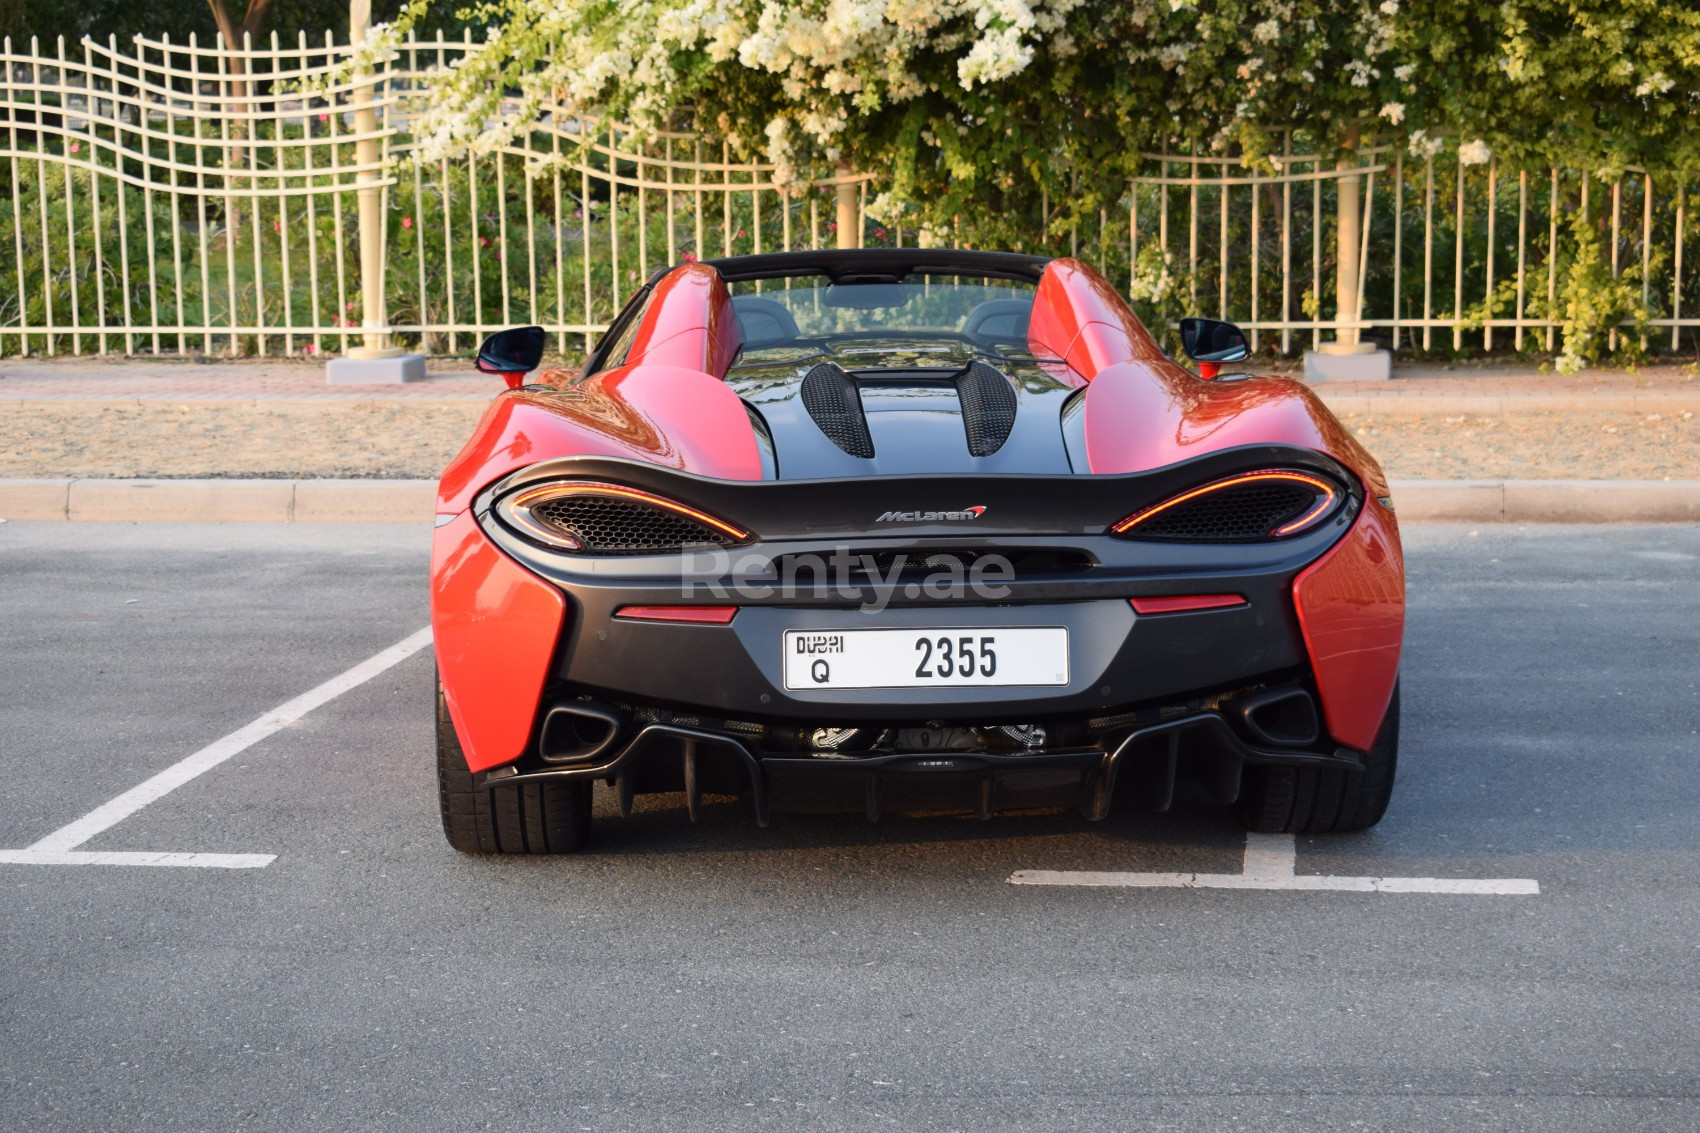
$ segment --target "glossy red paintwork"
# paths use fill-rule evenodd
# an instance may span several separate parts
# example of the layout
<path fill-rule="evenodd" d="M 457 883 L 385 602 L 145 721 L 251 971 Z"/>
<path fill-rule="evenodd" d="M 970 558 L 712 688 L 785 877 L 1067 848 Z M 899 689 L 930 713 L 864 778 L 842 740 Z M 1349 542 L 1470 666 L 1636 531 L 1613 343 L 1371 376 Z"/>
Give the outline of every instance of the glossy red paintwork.
<path fill-rule="evenodd" d="M 1226 381 L 1203 381 L 1166 358 L 1151 362 L 1130 362 L 1111 366 L 1097 375 L 1084 394 L 1085 434 L 1089 466 L 1094 474 L 1128 473 L 1158 468 L 1221 449 L 1250 444 L 1286 444 L 1326 453 L 1357 473 L 1373 495 L 1388 495 L 1384 476 L 1375 461 L 1302 382 L 1276 377 L 1256 377 Z"/>
<path fill-rule="evenodd" d="M 1035 356 L 1060 358 L 1083 379 L 1090 380 L 1107 367 L 1130 360 L 1163 358 L 1163 354 L 1107 279 L 1076 259 L 1063 258 L 1051 261 L 1042 273 L 1029 320 L 1028 342 Z"/>
<path fill-rule="evenodd" d="M 1092 474 L 1112 474 L 1150 470 L 1222 448 L 1253 443 L 1284 443 L 1326 452 L 1357 472 L 1376 495 L 1388 494 L 1381 471 L 1371 457 L 1300 382 L 1270 376 L 1211 382 L 1194 374 L 1170 359 L 1106 279 L 1079 261 L 1065 258 L 1052 261 L 1042 274 L 1029 323 L 1029 346 L 1036 355 L 1058 358 L 1089 384 L 1084 404 L 1087 456 Z"/>
<path fill-rule="evenodd" d="M 528 744 L 553 652 L 565 621 L 565 601 L 559 590 L 513 562 L 486 538 L 471 514 L 465 511 L 433 533 L 431 612 L 436 657 L 450 712 L 471 770 L 477 772 L 507 763 L 520 756 Z"/>
<path fill-rule="evenodd" d="M 636 331 L 624 365 L 655 364 L 697 370 L 723 379 L 741 344 L 739 328 L 726 285 L 717 271 L 704 264 L 688 264 L 673 270 L 656 284 L 649 304 Z"/>
<path fill-rule="evenodd" d="M 446 470 L 440 482 L 438 512 L 447 515 L 463 510 L 481 488 L 513 470 L 540 461 L 568 455 L 598 455 L 642 460 L 724 479 L 753 480 L 761 478 L 761 464 L 755 434 L 740 398 L 723 381 L 700 371 L 665 365 L 644 364 L 605 371 L 563 391 L 524 390 L 498 395 L 478 425 L 471 440 Z"/>
<path fill-rule="evenodd" d="M 1387 709 L 1398 673 L 1404 617 L 1405 587 L 1400 540 L 1393 514 L 1378 502 L 1370 499 L 1350 532 L 1323 557 L 1299 575 L 1293 584 L 1294 602 L 1316 680 L 1328 731 L 1338 743 L 1366 751 L 1373 743 Z"/>

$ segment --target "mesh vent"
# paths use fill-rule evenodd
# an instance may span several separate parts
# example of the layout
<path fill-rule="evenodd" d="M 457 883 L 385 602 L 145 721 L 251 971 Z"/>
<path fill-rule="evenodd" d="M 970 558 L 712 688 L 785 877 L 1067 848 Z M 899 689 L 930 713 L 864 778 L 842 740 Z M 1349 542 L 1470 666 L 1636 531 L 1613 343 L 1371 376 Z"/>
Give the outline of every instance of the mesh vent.
<path fill-rule="evenodd" d="M 1017 411 L 1017 398 L 1009 379 L 992 366 L 977 361 L 971 363 L 957 381 L 957 389 L 970 452 L 973 456 L 982 457 L 994 454 L 1003 446 L 1013 428 Z"/>
<path fill-rule="evenodd" d="M 687 547 L 708 545 L 729 546 L 734 543 L 726 534 L 694 520 L 651 505 L 619 498 L 590 495 L 569 495 L 540 501 L 529 506 L 530 517 L 541 525 L 579 543 L 582 554 L 627 555 L 675 552 Z"/>
<path fill-rule="evenodd" d="M 1225 541 L 1266 539 L 1278 526 L 1295 518 L 1316 503 L 1319 493 L 1305 484 L 1279 480 L 1264 480 L 1239 484 L 1206 493 L 1169 508 L 1135 525 L 1126 535 L 1131 538 L 1189 541 Z"/>
<path fill-rule="evenodd" d="M 825 361 L 812 368 L 803 379 L 801 395 L 805 408 L 820 429 L 836 446 L 849 455 L 862 458 L 873 458 L 874 449 L 858 391 L 852 378 L 836 365 Z"/>

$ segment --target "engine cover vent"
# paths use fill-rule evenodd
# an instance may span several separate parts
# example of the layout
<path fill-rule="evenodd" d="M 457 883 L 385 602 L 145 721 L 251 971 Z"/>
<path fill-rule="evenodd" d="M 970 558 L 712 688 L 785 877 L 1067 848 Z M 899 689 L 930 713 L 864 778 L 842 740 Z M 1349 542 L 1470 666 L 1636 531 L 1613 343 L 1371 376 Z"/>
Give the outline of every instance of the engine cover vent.
<path fill-rule="evenodd" d="M 997 369 L 983 362 L 973 361 L 955 381 L 970 453 L 976 457 L 990 456 L 1000 450 L 1013 429 L 1017 413 L 1017 397 L 1008 377 Z"/>
<path fill-rule="evenodd" d="M 875 452 L 858 389 L 850 375 L 831 362 L 821 362 L 809 370 L 801 385 L 801 397 L 805 408 L 820 429 L 838 448 L 853 457 L 872 458 Z"/>

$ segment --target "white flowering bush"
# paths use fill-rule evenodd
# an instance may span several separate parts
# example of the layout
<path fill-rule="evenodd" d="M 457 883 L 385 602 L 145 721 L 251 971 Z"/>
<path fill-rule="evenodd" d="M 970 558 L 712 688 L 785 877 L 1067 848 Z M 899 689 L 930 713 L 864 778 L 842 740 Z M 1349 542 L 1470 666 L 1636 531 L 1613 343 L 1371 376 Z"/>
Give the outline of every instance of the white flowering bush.
<path fill-rule="evenodd" d="M 881 216 L 985 241 L 1008 240 L 1030 226 L 1041 193 L 1048 193 L 1057 225 L 1115 199 L 1138 153 L 1189 145 L 1259 154 L 1290 124 L 1331 140 L 1399 101 L 1391 57 L 1401 9 L 1393 0 L 968 0 L 491 0 L 469 13 L 495 30 L 430 84 L 416 127 L 423 159 L 499 148 L 555 104 L 564 116 L 611 115 L 647 129 L 691 125 L 734 140 L 744 155 L 772 162 L 778 182 L 802 186 L 809 176 L 842 164 L 882 174 Z M 422 19 L 431 0 L 416 0 L 384 34 L 389 42 Z"/>
<path fill-rule="evenodd" d="M 418 129 L 423 159 L 498 148 L 556 104 L 565 117 L 611 114 L 644 128 L 691 125 L 735 140 L 743 154 L 772 162 L 779 183 L 801 185 L 811 173 L 843 163 L 883 175 L 882 216 L 986 241 L 1009 240 L 1030 224 L 1040 193 L 1048 194 L 1058 226 L 1112 201 L 1139 152 L 1182 149 L 1268 154 L 1282 130 L 1296 127 L 1324 146 L 1364 133 L 1432 153 L 1443 136 L 1465 141 L 1463 159 L 1607 167 L 1699 164 L 1700 14 L 1655 0 L 1458 0 L 487 0 L 464 14 L 495 30 L 431 84 Z M 440 0 L 414 0 L 382 34 L 391 43 Z"/>

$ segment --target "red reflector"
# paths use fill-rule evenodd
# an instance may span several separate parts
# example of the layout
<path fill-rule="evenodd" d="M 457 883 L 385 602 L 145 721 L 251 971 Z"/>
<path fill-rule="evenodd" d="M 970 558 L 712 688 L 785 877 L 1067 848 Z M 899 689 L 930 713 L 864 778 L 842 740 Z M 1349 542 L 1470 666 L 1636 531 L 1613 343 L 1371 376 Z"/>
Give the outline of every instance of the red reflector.
<path fill-rule="evenodd" d="M 616 610 L 615 617 L 623 619 L 705 624 L 730 624 L 739 608 L 730 606 L 625 606 Z"/>
<path fill-rule="evenodd" d="M 1133 598 L 1129 601 L 1137 614 L 1147 615 L 1235 607 L 1247 604 L 1242 595 L 1227 594 L 1223 595 L 1197 595 Z"/>

